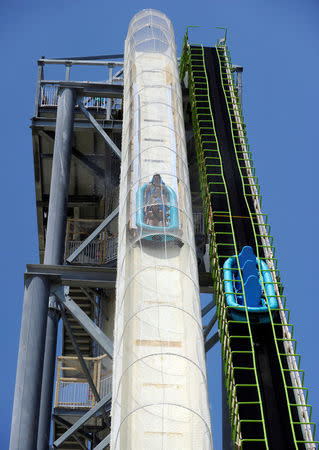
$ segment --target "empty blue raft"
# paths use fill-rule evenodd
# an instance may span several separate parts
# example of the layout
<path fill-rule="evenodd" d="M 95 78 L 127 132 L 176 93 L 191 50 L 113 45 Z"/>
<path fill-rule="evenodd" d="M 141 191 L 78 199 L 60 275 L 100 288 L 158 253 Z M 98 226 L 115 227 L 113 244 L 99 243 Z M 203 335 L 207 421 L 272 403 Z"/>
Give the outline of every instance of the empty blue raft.
<path fill-rule="evenodd" d="M 137 208 L 136 217 L 136 222 L 137 226 L 141 231 L 142 236 L 140 237 L 144 240 L 156 242 L 163 242 L 174 241 L 176 238 L 176 234 L 179 228 L 178 204 L 176 195 L 173 189 L 166 185 L 169 196 L 169 201 L 160 206 L 166 210 L 167 214 L 167 221 L 168 223 L 163 226 L 155 226 L 147 224 L 145 214 L 146 208 L 150 206 L 144 204 L 144 192 L 148 185 L 148 182 L 138 189 L 136 196 L 136 204 Z"/>
<path fill-rule="evenodd" d="M 236 256 L 231 257 L 226 260 L 223 266 L 224 284 L 227 305 L 232 308 L 229 309 L 232 319 L 240 321 L 247 321 L 245 302 L 246 301 L 247 310 L 253 322 L 262 323 L 266 323 L 270 321 L 269 308 L 272 309 L 278 308 L 278 304 L 271 273 L 266 263 L 262 260 L 256 257 L 251 246 L 245 246 L 238 256 L 238 260 L 240 268 L 241 276 L 238 269 L 238 265 Z M 244 285 L 245 300 L 243 293 L 242 280 Z"/>

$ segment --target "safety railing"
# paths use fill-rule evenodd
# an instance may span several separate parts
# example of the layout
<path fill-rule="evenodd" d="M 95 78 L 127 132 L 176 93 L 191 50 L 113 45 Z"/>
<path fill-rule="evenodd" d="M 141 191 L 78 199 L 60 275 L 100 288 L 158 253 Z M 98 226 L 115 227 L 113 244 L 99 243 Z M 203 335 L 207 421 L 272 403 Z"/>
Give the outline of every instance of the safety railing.
<path fill-rule="evenodd" d="M 95 239 L 86 246 L 73 262 L 78 264 L 99 265 L 105 265 L 117 259 L 117 245 L 118 239 L 116 235 L 111 235 L 107 229 L 103 229 Z M 68 219 L 67 223 L 66 244 L 66 259 L 70 256 L 102 221 L 101 220 L 79 219 Z"/>
<path fill-rule="evenodd" d="M 56 108 L 58 104 L 58 84 L 49 84 L 41 85 L 39 107 L 51 107 Z M 98 109 L 105 110 L 109 107 L 109 103 L 107 98 L 103 97 L 83 97 L 83 101 L 85 108 L 100 110 Z M 112 110 L 121 110 L 122 106 L 122 99 L 111 99 L 111 106 Z"/>
<path fill-rule="evenodd" d="M 95 239 L 86 246 L 73 262 L 76 264 L 99 265 L 105 265 L 117 260 L 118 237 L 115 235 L 111 235 L 107 229 L 104 229 Z M 83 219 L 68 219 L 67 224 L 65 258 L 67 259 L 82 243 L 90 234 L 102 221 Z M 205 234 L 205 225 L 204 214 L 197 212 L 193 213 L 194 233 L 197 234 Z"/>
<path fill-rule="evenodd" d="M 90 408 L 96 404 L 96 400 L 90 387 L 82 371 L 77 357 L 58 356 L 57 376 L 55 398 L 55 408 L 77 409 L 84 408 Z M 110 374 L 112 365 L 110 359 L 105 355 L 95 358 L 91 358 L 85 357 L 84 359 L 88 367 L 94 383 L 101 398 L 112 392 L 112 375 Z"/>
<path fill-rule="evenodd" d="M 89 67 L 101 73 L 103 80 L 97 83 L 103 90 L 103 86 L 123 86 L 123 61 L 116 59 L 124 57 L 121 55 L 109 55 L 114 57 L 110 61 L 106 55 L 105 60 L 73 59 L 47 59 L 45 58 L 38 60 L 38 74 L 34 115 L 38 118 L 40 110 L 57 107 L 59 86 L 67 81 L 72 87 L 72 82 L 76 85 L 82 84 L 89 88 L 97 84 L 93 81 L 88 81 L 80 82 L 71 78 L 72 67 L 77 66 L 76 73 L 78 76 L 80 71 L 83 76 L 87 76 Z M 121 95 L 112 95 L 106 98 L 97 96 L 88 97 L 84 97 L 84 102 L 85 106 L 94 110 L 105 112 L 106 119 L 117 119 L 120 115 L 122 108 L 122 100 Z M 65 74 L 64 79 L 53 80 L 53 78 L 45 79 L 47 72 L 49 66 L 64 66 L 65 70 Z M 54 67 L 55 71 L 58 68 Z"/>

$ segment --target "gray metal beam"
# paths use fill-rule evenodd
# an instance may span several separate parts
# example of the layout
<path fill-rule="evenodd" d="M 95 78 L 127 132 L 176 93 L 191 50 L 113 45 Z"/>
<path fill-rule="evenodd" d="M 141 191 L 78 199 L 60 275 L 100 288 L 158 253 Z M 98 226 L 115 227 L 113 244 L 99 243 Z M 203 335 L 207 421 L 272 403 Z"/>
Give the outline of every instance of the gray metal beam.
<path fill-rule="evenodd" d="M 209 322 L 207 326 L 204 327 L 204 337 L 206 338 L 211 330 L 215 324 L 217 320 L 217 313 L 215 313 L 212 318 Z"/>
<path fill-rule="evenodd" d="M 53 61 L 61 61 L 64 63 L 66 63 L 70 61 L 91 61 L 92 63 L 97 60 L 119 59 L 123 59 L 124 58 L 124 54 L 113 54 L 109 55 L 98 55 L 88 56 L 82 57 L 84 56 L 76 57 L 51 58 L 48 60 Z M 42 61 L 46 62 L 46 60 L 43 56 Z M 123 65 L 123 62 L 119 63 Z M 107 61 L 104 62 L 107 63 Z"/>
<path fill-rule="evenodd" d="M 108 217 L 104 219 L 104 220 L 91 234 L 67 259 L 66 262 L 71 263 L 72 263 L 81 252 L 85 249 L 87 245 L 91 243 L 106 226 L 118 215 L 119 210 L 118 206 Z"/>
<path fill-rule="evenodd" d="M 54 80 L 42 80 L 40 85 L 53 85 L 57 86 L 61 88 L 67 88 L 74 89 L 80 92 L 82 96 L 92 97 L 99 96 L 97 97 L 114 98 L 122 98 L 123 94 L 123 85 L 117 84 L 111 84 L 103 82 L 84 82 L 76 81 Z"/>
<path fill-rule="evenodd" d="M 70 428 L 60 437 L 53 443 L 54 447 L 57 448 L 62 445 L 65 440 L 67 439 L 75 432 L 87 421 L 97 413 L 100 409 L 104 407 L 105 404 L 111 400 L 111 394 L 108 394 L 103 398 L 92 408 L 85 414 Z"/>
<path fill-rule="evenodd" d="M 48 64 L 63 65 L 67 64 L 78 65 L 82 65 L 105 66 L 111 65 L 115 66 L 123 66 L 123 61 L 100 61 L 84 58 L 85 59 L 75 58 L 68 58 L 64 59 L 56 58 L 57 59 L 52 58 L 50 59 L 42 58 L 38 60 L 38 65 L 39 63 Z M 121 58 L 124 56 L 122 55 L 114 55 L 114 58 Z M 106 59 L 107 55 L 105 55 Z"/>
<path fill-rule="evenodd" d="M 74 117 L 74 109 L 76 96 L 74 90 L 66 87 L 59 92 L 52 167 L 47 230 L 46 237 L 44 259 L 44 264 L 51 264 L 60 265 L 64 262 L 65 240 L 66 224 L 72 148 L 73 127 Z M 53 393 L 56 356 L 56 349 L 59 314 L 55 304 L 50 310 L 50 315 L 47 322 L 44 362 L 43 369 L 38 433 L 37 450 L 47 450 L 49 444 Z"/>
<path fill-rule="evenodd" d="M 217 331 L 207 342 L 206 340 L 205 347 L 205 352 L 208 352 L 219 340 L 219 332 Z"/>
<path fill-rule="evenodd" d="M 98 402 L 100 401 L 100 397 L 93 380 L 84 359 L 81 352 L 66 315 L 64 309 L 63 305 L 60 303 L 60 310 L 63 321 L 64 326 L 65 326 L 70 338 L 76 354 L 78 358 L 83 372 L 94 395 L 96 401 Z"/>
<path fill-rule="evenodd" d="M 33 450 L 37 448 L 37 435 L 43 364 L 44 348 L 48 309 L 49 285 L 47 277 L 39 276 L 33 276 L 26 280 L 24 298 L 17 368 L 10 441 L 10 450 Z"/>
<path fill-rule="evenodd" d="M 74 425 L 73 424 L 56 414 L 53 414 L 52 417 L 53 421 L 58 423 L 62 425 L 67 429 Z M 91 435 L 81 430 L 77 430 L 75 433 L 84 438 L 89 440 L 91 439 Z"/>
<path fill-rule="evenodd" d="M 116 277 L 116 269 L 114 268 L 101 267 L 79 266 L 65 265 L 67 266 L 33 264 L 26 264 L 27 272 L 25 272 L 25 280 L 35 275 L 47 276 L 52 282 L 57 284 L 61 283 L 65 286 L 76 287 L 87 287 L 102 288 L 106 289 L 115 287 Z"/>
<path fill-rule="evenodd" d="M 56 125 L 56 121 L 55 117 L 50 118 L 48 117 L 32 117 L 32 123 L 31 128 L 37 129 L 38 128 L 43 128 L 53 130 L 55 130 Z M 103 128 L 112 130 L 114 132 L 120 133 L 122 129 L 122 121 L 113 119 L 108 121 L 105 119 L 103 122 Z M 76 118 L 74 125 L 74 129 L 91 129 L 96 128 L 92 124 L 87 121 L 88 120 Z"/>
<path fill-rule="evenodd" d="M 116 268 L 84 266 L 66 265 L 64 266 L 58 265 L 27 264 L 24 276 L 25 280 L 34 275 L 47 276 L 53 282 L 57 284 L 60 283 L 65 286 L 76 287 L 85 287 L 102 288 L 106 289 L 115 287 L 116 279 Z M 211 281 L 211 274 L 203 274 L 199 273 L 199 281 L 201 289 L 201 292 L 205 291 L 208 285 Z"/>
<path fill-rule="evenodd" d="M 69 295 L 64 293 L 64 289 L 60 286 L 52 289 L 52 293 L 54 293 L 63 304 L 74 317 L 82 326 L 87 332 L 105 351 L 110 358 L 113 358 L 113 343 L 103 332 L 83 311 L 72 299 Z"/>
<path fill-rule="evenodd" d="M 123 74 L 124 69 L 122 68 L 114 74 L 113 79 L 113 80 L 117 80 L 120 76 L 121 75 Z M 120 80 L 122 80 L 121 78 Z"/>
<path fill-rule="evenodd" d="M 110 435 L 106 436 L 96 447 L 95 446 L 93 450 L 104 450 L 110 443 Z"/>
<path fill-rule="evenodd" d="M 210 302 L 203 308 L 201 312 L 201 316 L 204 317 L 207 313 L 213 309 L 216 304 L 214 297 L 213 300 Z"/>
<path fill-rule="evenodd" d="M 78 105 L 87 119 L 88 119 L 101 135 L 111 150 L 121 159 L 121 152 L 119 149 L 107 134 L 101 126 L 87 109 L 84 105 L 81 97 L 78 97 L 77 102 Z"/>

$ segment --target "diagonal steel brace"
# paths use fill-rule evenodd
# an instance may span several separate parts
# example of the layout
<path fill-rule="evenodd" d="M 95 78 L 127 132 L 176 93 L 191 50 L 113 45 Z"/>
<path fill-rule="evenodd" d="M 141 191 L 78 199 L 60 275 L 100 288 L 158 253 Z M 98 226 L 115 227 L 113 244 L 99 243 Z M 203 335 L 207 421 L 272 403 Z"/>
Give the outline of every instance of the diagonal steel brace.
<path fill-rule="evenodd" d="M 103 450 L 109 445 L 110 441 L 110 435 L 106 436 L 96 447 L 95 446 L 93 450 Z"/>
<path fill-rule="evenodd" d="M 87 109 L 84 105 L 81 97 L 77 97 L 77 103 L 83 113 L 86 117 L 92 124 L 100 134 L 103 138 L 110 149 L 117 155 L 120 160 L 121 158 L 121 152 L 114 142 L 111 139 L 104 130 L 101 126 Z"/>
<path fill-rule="evenodd" d="M 84 250 L 87 245 L 91 243 L 106 226 L 118 215 L 119 210 L 118 206 L 109 216 L 104 219 L 104 220 L 91 234 L 66 260 L 67 263 L 72 263 L 80 253 Z"/>
<path fill-rule="evenodd" d="M 103 398 L 92 408 L 85 414 L 70 428 L 61 436 L 55 441 L 54 441 L 53 445 L 56 449 L 57 448 L 62 445 L 65 440 L 67 439 L 75 432 L 87 421 L 93 416 L 102 408 L 103 408 L 105 404 L 111 400 L 111 394 L 108 394 Z"/>

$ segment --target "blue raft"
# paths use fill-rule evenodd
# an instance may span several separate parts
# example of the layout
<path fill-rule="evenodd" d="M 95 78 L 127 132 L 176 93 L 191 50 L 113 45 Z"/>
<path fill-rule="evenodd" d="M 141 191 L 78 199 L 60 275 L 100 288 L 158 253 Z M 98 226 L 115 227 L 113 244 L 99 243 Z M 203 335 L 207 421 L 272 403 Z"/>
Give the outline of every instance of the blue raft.
<path fill-rule="evenodd" d="M 156 242 L 167 242 L 176 240 L 176 233 L 179 229 L 179 222 L 177 198 L 175 192 L 168 185 L 166 188 L 170 199 L 164 203 L 159 205 L 162 209 L 164 218 L 165 215 L 165 224 L 162 226 L 149 225 L 146 221 L 146 210 L 151 207 L 144 203 L 144 192 L 149 184 L 147 183 L 138 189 L 136 196 L 136 207 L 137 205 L 136 221 L 137 227 L 142 231 L 142 239 L 144 240 Z"/>
<path fill-rule="evenodd" d="M 224 285 L 227 305 L 232 308 L 230 310 L 231 317 L 235 320 L 243 322 L 247 320 L 245 309 L 245 300 L 246 300 L 247 311 L 252 319 L 253 322 L 266 323 L 270 321 L 268 305 L 270 309 L 278 309 L 278 303 L 270 270 L 265 262 L 254 255 L 253 249 L 249 246 L 245 246 L 238 256 L 238 260 L 241 273 L 241 277 L 239 272 L 236 256 L 231 257 L 226 260 L 223 267 Z M 242 278 L 244 286 L 245 299 L 244 298 L 241 278 Z M 263 275 L 261 280 L 260 272 Z"/>

